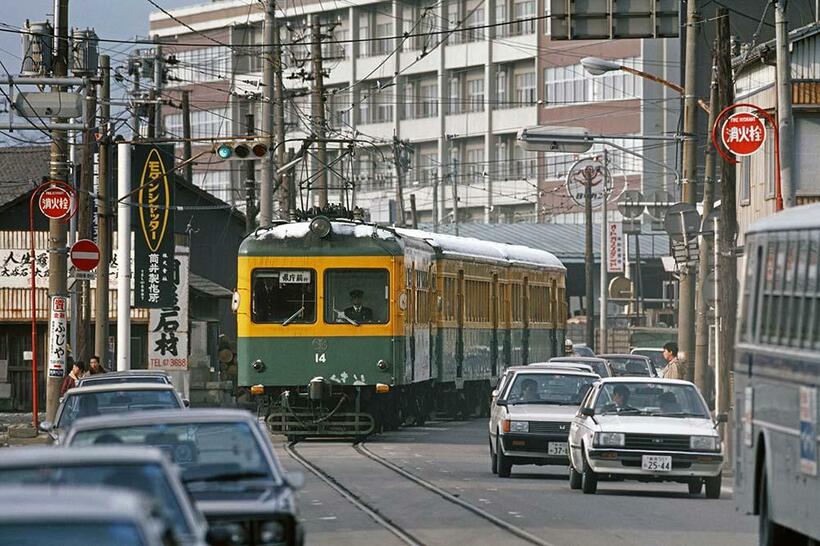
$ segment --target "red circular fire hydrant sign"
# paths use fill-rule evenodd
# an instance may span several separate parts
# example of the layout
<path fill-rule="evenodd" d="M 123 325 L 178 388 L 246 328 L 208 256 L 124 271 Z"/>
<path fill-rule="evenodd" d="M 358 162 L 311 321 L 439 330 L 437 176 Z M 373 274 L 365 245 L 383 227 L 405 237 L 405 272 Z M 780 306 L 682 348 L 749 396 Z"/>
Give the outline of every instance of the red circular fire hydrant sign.
<path fill-rule="evenodd" d="M 39 208 L 44 215 L 51 219 L 60 219 L 65 217 L 71 212 L 72 202 L 72 197 L 66 189 L 59 187 L 51 187 L 42 192 L 39 197 Z"/>
<path fill-rule="evenodd" d="M 736 113 L 727 118 L 722 129 L 721 135 L 724 146 L 733 153 L 738 156 L 745 156 L 750 155 L 758 151 L 765 141 L 766 137 L 766 128 L 764 123 L 756 116 L 750 113 Z"/>

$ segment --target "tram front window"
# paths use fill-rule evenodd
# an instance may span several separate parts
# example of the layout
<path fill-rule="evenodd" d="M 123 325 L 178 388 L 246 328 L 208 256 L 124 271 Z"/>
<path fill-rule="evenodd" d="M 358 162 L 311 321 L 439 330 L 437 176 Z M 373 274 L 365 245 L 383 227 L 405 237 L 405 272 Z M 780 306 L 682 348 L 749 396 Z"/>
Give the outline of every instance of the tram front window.
<path fill-rule="evenodd" d="M 279 323 L 283 325 L 294 323 L 313 323 L 316 319 L 316 276 L 314 270 L 284 269 L 268 269 L 254 271 L 253 280 L 252 321 L 256 323 Z"/>
<path fill-rule="evenodd" d="M 389 275 L 387 270 L 381 269 L 335 269 L 325 271 L 325 321 L 329 323 L 358 325 L 363 324 L 386 324 L 389 320 Z"/>

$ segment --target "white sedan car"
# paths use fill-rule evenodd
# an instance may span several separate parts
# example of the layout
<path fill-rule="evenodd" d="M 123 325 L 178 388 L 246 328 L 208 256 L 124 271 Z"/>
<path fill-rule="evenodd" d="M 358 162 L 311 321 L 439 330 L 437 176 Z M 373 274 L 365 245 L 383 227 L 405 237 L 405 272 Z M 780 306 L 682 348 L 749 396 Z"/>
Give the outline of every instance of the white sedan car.
<path fill-rule="evenodd" d="M 676 380 L 652 378 L 622 377 L 601 379 L 588 393 L 570 427 L 570 487 L 591 494 L 596 492 L 599 479 L 625 479 L 649 482 L 668 481 L 687 483 L 691 494 L 699 494 L 705 485 L 707 499 L 720 497 L 723 460 L 720 438 L 716 430 L 717 422 L 726 422 L 723 414 L 713 421 L 701 394 L 691 382 Z"/>
<path fill-rule="evenodd" d="M 508 368 L 498 390 L 494 391 L 489 424 L 489 433 L 491 468 L 499 477 L 509 477 L 513 465 L 533 464 L 538 465 L 568 465 L 568 433 L 570 423 L 577 411 L 578 405 L 599 376 L 591 372 L 553 366 L 521 366 Z"/>

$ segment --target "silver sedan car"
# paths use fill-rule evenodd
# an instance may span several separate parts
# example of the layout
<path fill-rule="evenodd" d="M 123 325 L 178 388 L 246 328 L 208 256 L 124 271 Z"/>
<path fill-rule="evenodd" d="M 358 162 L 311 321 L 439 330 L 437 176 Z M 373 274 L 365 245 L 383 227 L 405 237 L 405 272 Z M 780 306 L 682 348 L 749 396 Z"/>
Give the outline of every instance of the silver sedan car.
<path fill-rule="evenodd" d="M 687 483 L 691 494 L 699 494 L 705 485 L 707 498 L 719 498 L 724 458 L 720 438 L 716 430 L 717 422 L 725 422 L 725 414 L 713 421 L 702 395 L 692 383 L 678 380 L 634 377 L 603 378 L 588 393 L 571 425 L 569 437 L 570 457 L 569 487 L 591 494 L 596 493 L 598 480 L 612 478 L 649 482 L 664 481 Z"/>

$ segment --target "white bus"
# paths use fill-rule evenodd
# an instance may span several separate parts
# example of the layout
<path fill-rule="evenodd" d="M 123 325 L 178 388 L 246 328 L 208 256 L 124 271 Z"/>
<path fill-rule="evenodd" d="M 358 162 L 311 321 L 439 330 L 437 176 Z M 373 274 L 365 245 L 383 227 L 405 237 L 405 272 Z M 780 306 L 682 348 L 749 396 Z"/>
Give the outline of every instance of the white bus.
<path fill-rule="evenodd" d="M 820 208 L 820 204 L 793 208 L 757 222 L 748 230 L 745 249 L 746 265 L 743 281 L 734 368 L 735 402 L 735 498 L 741 511 L 759 515 L 760 545 L 787 545 L 810 544 L 820 539 L 820 483 L 817 459 L 818 437 L 818 386 L 820 382 L 820 295 L 818 254 L 820 250 Z"/>

